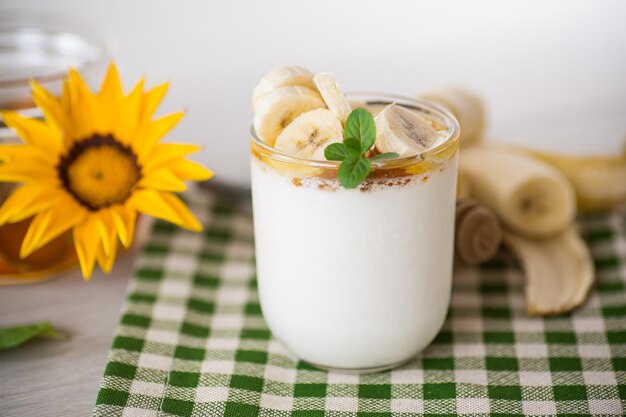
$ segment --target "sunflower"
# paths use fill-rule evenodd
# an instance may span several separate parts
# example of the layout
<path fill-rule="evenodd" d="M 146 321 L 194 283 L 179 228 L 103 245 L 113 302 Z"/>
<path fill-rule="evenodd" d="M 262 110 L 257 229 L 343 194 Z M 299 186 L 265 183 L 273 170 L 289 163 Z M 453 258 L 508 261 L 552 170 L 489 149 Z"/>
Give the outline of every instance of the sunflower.
<path fill-rule="evenodd" d="M 32 221 L 21 245 L 20 256 L 25 257 L 63 233 L 71 231 L 83 276 L 88 280 L 96 262 L 107 274 L 112 268 L 118 248 L 118 240 L 125 248 L 132 244 L 137 214 L 143 213 L 194 231 L 200 231 L 203 227 L 182 201 L 174 193 L 186 190 L 185 181 L 207 180 L 213 176 L 211 171 L 183 157 L 199 150 L 199 146 L 188 144 L 160 143 L 160 139 L 182 120 L 183 111 L 153 119 L 153 115 L 168 89 L 168 82 L 144 92 L 144 80 L 140 80 L 130 93 L 125 96 L 116 66 L 111 63 L 98 94 L 92 92 L 76 70 L 70 70 L 59 99 L 33 80 L 32 85 L 34 103 L 42 110 L 44 120 L 23 117 L 13 112 L 2 112 L 4 123 L 16 131 L 24 144 L 0 144 L 0 181 L 22 184 L 9 197 L 0 209 L 0 224 L 13 223 L 32 217 Z"/>

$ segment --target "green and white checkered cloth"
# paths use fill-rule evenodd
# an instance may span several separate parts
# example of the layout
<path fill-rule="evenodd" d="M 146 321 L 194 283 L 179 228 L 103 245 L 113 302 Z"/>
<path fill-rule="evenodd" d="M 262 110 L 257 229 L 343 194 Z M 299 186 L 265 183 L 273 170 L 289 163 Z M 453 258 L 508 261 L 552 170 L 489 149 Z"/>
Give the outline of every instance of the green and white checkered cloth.
<path fill-rule="evenodd" d="M 525 311 L 522 273 L 507 259 L 482 267 L 456 270 L 451 308 L 445 325 L 433 344 L 411 362 L 392 371 L 362 376 L 324 372 L 297 361 L 272 337 L 261 315 L 255 278 L 252 222 L 249 203 L 230 204 L 208 195 L 188 195 L 192 208 L 206 226 L 204 234 L 191 233 L 160 222 L 155 223 L 150 239 L 137 262 L 135 276 L 129 287 L 128 298 L 118 327 L 93 415 L 134 417 L 163 416 L 208 416 L 379 417 L 433 415 L 510 416 L 533 415 L 622 415 L 626 413 L 626 216 L 622 213 L 581 218 L 583 233 L 593 252 L 597 270 L 597 284 L 584 307 L 569 315 L 551 318 L 530 318 Z"/>

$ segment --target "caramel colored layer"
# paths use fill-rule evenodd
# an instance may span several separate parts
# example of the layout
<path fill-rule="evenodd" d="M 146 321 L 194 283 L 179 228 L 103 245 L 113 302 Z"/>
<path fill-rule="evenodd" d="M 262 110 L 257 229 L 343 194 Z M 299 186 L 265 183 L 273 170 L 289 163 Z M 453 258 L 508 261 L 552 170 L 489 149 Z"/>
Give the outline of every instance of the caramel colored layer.
<path fill-rule="evenodd" d="M 424 183 L 430 180 L 431 175 L 445 170 L 449 161 L 456 154 L 459 144 L 455 141 L 439 151 L 434 155 L 429 155 L 427 159 L 411 159 L 409 163 L 406 159 L 387 160 L 383 166 L 373 166 L 368 178 L 357 188 L 363 192 L 383 188 L 408 186 L 415 183 Z M 341 187 L 337 178 L 338 164 L 331 167 L 321 167 L 314 164 L 309 165 L 299 164 L 274 158 L 258 145 L 253 142 L 251 146 L 251 155 L 267 169 L 287 177 L 295 187 L 315 187 L 324 191 L 335 191 Z"/>

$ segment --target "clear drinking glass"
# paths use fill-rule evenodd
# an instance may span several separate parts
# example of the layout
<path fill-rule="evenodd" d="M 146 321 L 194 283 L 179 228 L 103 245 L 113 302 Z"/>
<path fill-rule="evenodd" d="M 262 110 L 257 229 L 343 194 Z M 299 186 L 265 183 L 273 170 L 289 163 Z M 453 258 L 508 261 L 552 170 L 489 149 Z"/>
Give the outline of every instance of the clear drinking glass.
<path fill-rule="evenodd" d="M 458 149 L 459 124 L 448 111 L 430 102 L 392 95 L 350 94 L 350 99 L 366 103 L 372 108 L 394 103 L 417 111 L 446 135 L 442 144 L 424 154 L 373 163 L 371 175 L 356 189 L 348 190 L 341 187 L 337 179 L 339 163 L 331 161 L 312 161 L 287 155 L 265 144 L 252 131 L 251 148 L 251 172 L 258 286 L 263 314 L 271 331 L 295 356 L 317 367 L 342 371 L 373 372 L 394 367 L 411 359 L 431 342 L 443 324 L 449 304 L 452 278 L 454 218 Z"/>

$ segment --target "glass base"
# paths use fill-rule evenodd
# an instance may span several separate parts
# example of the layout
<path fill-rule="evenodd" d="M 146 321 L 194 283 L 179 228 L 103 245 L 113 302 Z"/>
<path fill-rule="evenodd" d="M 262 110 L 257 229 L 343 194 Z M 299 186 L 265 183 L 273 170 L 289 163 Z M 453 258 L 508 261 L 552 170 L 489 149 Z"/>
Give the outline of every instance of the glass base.
<path fill-rule="evenodd" d="M 360 375 L 376 373 L 389 370 L 398 367 L 407 363 L 414 358 L 409 358 L 391 364 L 372 367 L 366 368 L 344 368 L 332 367 L 321 365 L 307 361 L 303 361 L 312 366 L 326 371 L 333 372 L 348 374 L 353 374 Z"/>

